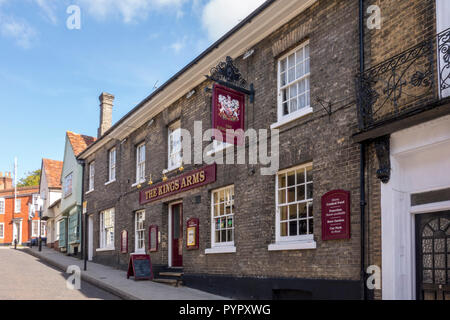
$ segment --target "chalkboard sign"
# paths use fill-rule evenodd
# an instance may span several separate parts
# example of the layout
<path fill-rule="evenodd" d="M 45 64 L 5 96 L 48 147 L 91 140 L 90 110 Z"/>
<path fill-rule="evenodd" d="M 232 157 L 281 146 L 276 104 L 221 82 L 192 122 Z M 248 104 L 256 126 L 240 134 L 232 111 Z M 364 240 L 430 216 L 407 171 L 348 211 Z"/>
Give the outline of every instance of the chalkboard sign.
<path fill-rule="evenodd" d="M 130 257 L 127 275 L 128 280 L 130 276 L 134 276 L 134 280 L 152 280 L 153 276 L 151 260 L 149 255 L 131 255 Z"/>

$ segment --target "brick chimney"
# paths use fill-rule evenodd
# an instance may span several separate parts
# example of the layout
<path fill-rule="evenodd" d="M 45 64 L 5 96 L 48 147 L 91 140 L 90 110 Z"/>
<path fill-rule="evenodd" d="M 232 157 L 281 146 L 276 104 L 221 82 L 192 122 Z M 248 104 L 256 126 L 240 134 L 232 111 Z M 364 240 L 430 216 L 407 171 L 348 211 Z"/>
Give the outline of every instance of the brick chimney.
<path fill-rule="evenodd" d="M 0 190 L 10 189 L 13 187 L 12 182 L 12 180 L 11 173 L 5 172 L 5 173 L 4 177 L 2 172 L 0 172 Z"/>
<path fill-rule="evenodd" d="M 112 112 L 114 99 L 114 95 L 104 92 L 100 95 L 99 99 L 100 101 L 100 122 L 98 130 L 98 138 L 100 138 L 112 125 Z"/>

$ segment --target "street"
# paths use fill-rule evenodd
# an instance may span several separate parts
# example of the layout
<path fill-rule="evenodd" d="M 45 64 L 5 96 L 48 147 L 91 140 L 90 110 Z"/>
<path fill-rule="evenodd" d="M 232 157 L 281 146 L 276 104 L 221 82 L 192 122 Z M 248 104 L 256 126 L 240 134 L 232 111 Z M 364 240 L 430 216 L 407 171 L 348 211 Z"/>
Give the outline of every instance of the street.
<path fill-rule="evenodd" d="M 81 281 L 81 290 L 71 290 L 66 287 L 66 280 L 69 276 L 56 269 L 41 262 L 36 258 L 24 252 L 17 250 L 6 248 L 0 248 L 0 300 L 119 300 L 119 298 L 88 283 Z"/>

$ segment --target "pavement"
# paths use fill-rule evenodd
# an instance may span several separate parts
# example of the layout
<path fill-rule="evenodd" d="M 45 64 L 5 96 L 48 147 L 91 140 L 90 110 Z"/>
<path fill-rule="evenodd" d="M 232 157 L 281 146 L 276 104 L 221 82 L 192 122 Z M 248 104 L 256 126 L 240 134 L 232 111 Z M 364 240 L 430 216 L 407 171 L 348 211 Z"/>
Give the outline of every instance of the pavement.
<path fill-rule="evenodd" d="M 69 275 L 59 270 L 20 250 L 16 250 L 2 247 L 0 251 L 0 301 L 7 300 L 120 300 L 120 298 L 114 295 L 84 281 L 81 281 L 80 290 L 74 290 L 68 289 L 66 285 Z"/>
<path fill-rule="evenodd" d="M 81 270 L 81 277 L 82 281 L 86 282 L 125 300 L 229 300 L 227 298 L 187 287 L 175 287 L 151 281 L 135 281 L 131 278 L 127 279 L 126 272 L 118 269 L 91 262 L 87 263 L 87 271 L 83 271 L 84 261 L 65 255 L 47 247 L 43 247 L 40 253 L 37 247 L 30 248 L 24 247 L 17 250 L 31 255 L 37 258 L 41 261 L 57 268 L 65 272 L 69 266 L 74 265 L 79 266 Z"/>

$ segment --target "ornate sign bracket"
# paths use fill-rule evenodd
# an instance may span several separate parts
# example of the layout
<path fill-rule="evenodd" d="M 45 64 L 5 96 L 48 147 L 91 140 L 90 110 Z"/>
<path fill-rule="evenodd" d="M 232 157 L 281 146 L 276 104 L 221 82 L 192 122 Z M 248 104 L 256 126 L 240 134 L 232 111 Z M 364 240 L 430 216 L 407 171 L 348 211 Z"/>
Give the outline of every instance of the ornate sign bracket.
<path fill-rule="evenodd" d="M 253 84 L 248 85 L 245 79 L 243 79 L 241 74 L 236 66 L 235 66 L 231 57 L 227 56 L 225 62 L 220 62 L 216 67 L 212 68 L 210 72 L 210 76 L 204 76 L 207 78 L 219 84 L 227 87 L 242 93 L 249 95 L 250 102 L 253 103 L 254 99 L 255 92 Z"/>
<path fill-rule="evenodd" d="M 390 136 L 388 135 L 379 138 L 375 140 L 375 147 L 377 158 L 378 158 L 379 168 L 376 173 L 378 179 L 379 179 L 385 184 L 389 182 L 391 173 L 390 152 Z"/>

